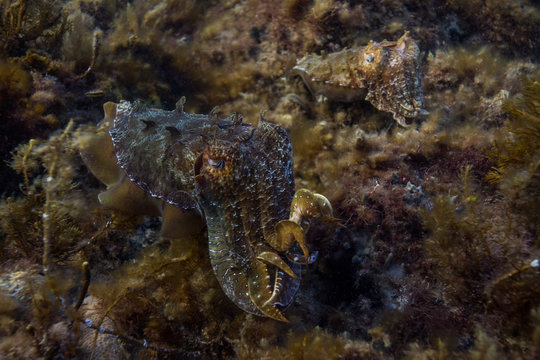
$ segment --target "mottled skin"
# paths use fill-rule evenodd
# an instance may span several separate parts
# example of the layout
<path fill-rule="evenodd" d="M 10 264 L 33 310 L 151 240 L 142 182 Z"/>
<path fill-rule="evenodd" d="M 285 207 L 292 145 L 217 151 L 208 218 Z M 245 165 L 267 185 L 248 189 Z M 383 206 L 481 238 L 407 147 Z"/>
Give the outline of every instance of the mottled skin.
<path fill-rule="evenodd" d="M 244 311 L 286 321 L 281 311 L 290 304 L 299 286 L 301 265 L 312 261 L 303 235 L 312 218 L 331 219 L 331 207 L 325 197 L 301 189 L 295 197 L 292 146 L 285 129 L 260 119 L 257 126 L 245 123 L 236 115 L 221 119 L 214 115 L 187 114 L 183 110 L 184 100 L 180 100 L 175 111 L 147 109 L 135 103 L 106 104 L 105 126 L 109 127 L 110 139 L 105 135 L 92 139 L 82 155 L 87 165 L 109 188 L 99 196 L 102 204 L 111 208 L 163 216 L 163 236 L 173 238 L 184 231 L 185 225 L 194 223 L 193 217 L 203 213 L 207 225 L 210 259 L 215 274 L 225 294 Z"/>
<path fill-rule="evenodd" d="M 378 109 L 392 113 L 395 120 L 402 126 L 407 126 L 405 118 L 413 118 L 426 112 L 422 109 L 423 98 L 420 68 L 420 55 L 419 48 L 407 32 L 396 42 L 384 41 L 380 43 L 372 41 L 366 46 L 341 51 L 325 55 L 309 55 L 298 61 L 292 72 L 301 76 L 313 95 L 323 95 L 333 100 L 349 102 L 361 99 L 365 99 Z"/>
<path fill-rule="evenodd" d="M 196 178 L 196 191 L 199 202 L 204 209 L 208 227 L 210 259 L 215 272 L 218 276 L 224 290 L 229 297 L 236 299 L 237 304 L 246 311 L 257 313 L 257 308 L 262 308 L 271 295 L 272 288 L 271 284 L 277 276 L 282 277 L 287 291 L 282 292 L 280 298 L 275 300 L 274 305 L 288 306 L 299 284 L 299 280 L 286 275 L 281 268 L 271 272 L 257 257 L 262 253 L 275 251 L 271 245 L 278 235 L 276 229 L 277 222 L 288 218 L 290 205 L 294 194 L 294 186 L 292 156 L 292 147 L 287 134 L 282 128 L 262 121 L 250 141 L 232 144 L 218 139 L 212 142 L 203 155 L 202 167 Z M 224 162 L 223 169 L 215 169 L 207 159 L 213 159 Z M 293 266 L 298 278 L 300 274 L 298 266 Z M 270 313 L 276 309 L 268 309 Z M 279 317 L 276 313 L 272 317 Z"/>

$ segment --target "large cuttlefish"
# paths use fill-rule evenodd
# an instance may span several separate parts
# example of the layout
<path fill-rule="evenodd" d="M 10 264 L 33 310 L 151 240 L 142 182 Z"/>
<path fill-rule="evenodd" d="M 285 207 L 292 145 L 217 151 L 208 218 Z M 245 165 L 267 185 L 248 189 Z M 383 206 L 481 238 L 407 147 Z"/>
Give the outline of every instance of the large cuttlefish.
<path fill-rule="evenodd" d="M 83 159 L 94 175 L 107 185 L 107 190 L 99 195 L 99 200 L 103 206 L 117 210 L 164 217 L 160 236 L 167 238 L 179 237 L 204 218 L 207 227 L 210 260 L 214 272 L 225 294 L 244 311 L 282 321 L 287 321 L 282 312 L 291 302 L 299 287 L 302 265 L 313 261 L 305 235 L 309 222 L 315 219 L 333 219 L 331 205 L 325 197 L 305 189 L 295 192 L 292 147 L 289 137 L 285 130 L 260 118 L 256 126 L 243 122 L 241 117 L 235 114 L 221 119 L 214 111 L 208 115 L 185 113 L 183 107 L 186 99 L 182 98 L 173 111 L 146 108 L 140 104 L 123 101 L 118 104 L 108 103 L 104 105 L 105 117 L 100 127 L 102 132 L 91 139 L 81 153 Z"/>

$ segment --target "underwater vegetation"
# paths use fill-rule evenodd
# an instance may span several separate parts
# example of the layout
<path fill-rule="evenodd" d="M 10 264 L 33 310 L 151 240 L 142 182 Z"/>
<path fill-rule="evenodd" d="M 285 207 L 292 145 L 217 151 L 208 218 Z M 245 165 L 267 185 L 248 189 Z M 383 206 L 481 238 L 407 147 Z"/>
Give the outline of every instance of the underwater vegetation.
<path fill-rule="evenodd" d="M 57 1 L 34 0 L 30 1 L 24 0 L 3 0 L 0 5 L 0 50 L 3 55 L 16 56 L 22 55 L 28 48 L 36 45 L 51 52 L 60 50 L 57 48 L 61 42 L 61 38 L 67 24 L 65 16 L 62 12 L 61 2 Z"/>
<path fill-rule="evenodd" d="M 512 209 L 521 215 L 521 219 L 526 221 L 528 229 L 536 236 L 540 236 L 538 202 L 540 198 L 539 186 L 540 166 L 540 144 L 538 140 L 540 136 L 540 76 L 529 80 L 519 96 L 504 105 L 503 109 L 510 114 L 511 118 L 498 133 L 493 147 L 489 149 L 488 156 L 495 161 L 496 165 L 488 175 L 488 181 L 497 184 L 502 193 L 511 201 Z"/>
<path fill-rule="evenodd" d="M 483 176 L 492 184 L 496 184 L 498 190 L 495 197 L 489 193 L 480 194 L 471 174 L 473 170 L 470 166 L 465 167 L 460 176 L 463 183 L 458 193 L 436 197 L 433 201 L 432 210 L 421 212 L 428 235 L 425 244 L 426 254 L 436 266 L 437 277 L 443 284 L 445 294 L 453 304 L 466 304 L 468 312 L 478 306 L 478 311 L 485 308 L 493 318 L 486 318 L 484 324 L 488 329 L 493 321 L 497 321 L 505 329 L 528 334 L 538 326 L 534 316 L 540 300 L 537 293 L 538 283 L 538 236 L 537 199 L 538 177 L 535 157 L 538 156 L 538 132 L 540 88 L 537 77 L 527 81 L 523 90 L 511 100 L 506 101 L 503 107 L 511 116 L 498 131 L 494 145 L 486 150 L 486 155 L 495 165 Z M 533 335 L 532 344 L 524 346 L 525 358 L 533 358 L 538 355 L 537 340 Z M 525 193 L 520 190 L 529 188 Z M 518 171 L 522 176 L 516 177 Z"/>
<path fill-rule="evenodd" d="M 539 4 L 531 0 L 445 1 L 254 0 L 210 1 L 172 0 L 0 0 L 0 359 L 472 359 L 536 359 L 540 357 L 540 217 L 540 139 Z M 315 97 L 294 68 L 300 58 L 318 62 L 370 46 L 397 56 L 397 44 L 404 33 L 411 50 L 404 64 L 412 84 L 390 75 L 383 84 L 404 84 L 419 113 L 407 117 L 407 128 L 394 121 L 398 97 L 376 88 L 384 107 L 364 95 L 352 100 L 342 96 Z M 251 257 L 242 257 L 218 241 L 222 224 L 233 237 L 267 232 L 270 239 L 280 221 L 291 221 L 300 229 L 281 246 L 260 241 Z M 215 181 L 234 159 L 250 174 L 268 171 L 256 192 L 249 181 Z M 252 294 L 262 294 L 262 302 L 234 293 L 243 280 L 269 275 L 270 283 L 252 281 Z M 176 193 L 178 161 L 187 161 L 187 196 Z M 201 207 L 181 225 L 171 204 Z M 205 222 L 225 202 L 240 211 Z M 233 150 L 235 157 L 223 156 L 200 150 L 214 139 L 215 151 Z M 239 267 L 242 280 L 225 286 L 227 274 Z M 134 110 L 115 126 L 111 110 Z M 254 225 L 244 213 L 268 220 L 266 226 Z M 175 117 L 200 119 L 193 129 Z M 307 222 L 305 216 L 315 209 L 324 215 Z M 275 195 L 280 206 L 260 206 Z M 235 202 L 232 192 L 255 200 Z M 150 159 L 173 154 L 158 166 Z M 177 108 L 177 100 L 185 96 L 189 101 Z M 108 196 L 116 190 L 129 197 Z M 153 151 L 134 151 L 138 144 Z M 209 256 L 214 249 L 228 256 Z"/>

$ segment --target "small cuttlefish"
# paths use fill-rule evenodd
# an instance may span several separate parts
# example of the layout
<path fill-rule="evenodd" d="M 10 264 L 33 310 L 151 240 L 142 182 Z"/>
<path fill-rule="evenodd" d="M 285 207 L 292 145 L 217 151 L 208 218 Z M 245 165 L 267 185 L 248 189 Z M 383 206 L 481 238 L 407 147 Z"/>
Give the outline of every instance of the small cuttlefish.
<path fill-rule="evenodd" d="M 413 118 L 427 113 L 423 108 L 422 79 L 420 69 L 420 52 L 418 47 L 407 31 L 398 41 L 369 42 L 367 46 L 347 49 L 329 54 L 317 55 L 307 55 L 298 61 L 292 70 L 292 74 L 297 74 L 303 79 L 311 93 L 315 96 L 322 95 L 331 100 L 347 102 L 351 102 L 360 99 L 365 99 L 378 109 L 392 113 L 395 120 L 402 126 L 408 126 L 405 118 Z"/>

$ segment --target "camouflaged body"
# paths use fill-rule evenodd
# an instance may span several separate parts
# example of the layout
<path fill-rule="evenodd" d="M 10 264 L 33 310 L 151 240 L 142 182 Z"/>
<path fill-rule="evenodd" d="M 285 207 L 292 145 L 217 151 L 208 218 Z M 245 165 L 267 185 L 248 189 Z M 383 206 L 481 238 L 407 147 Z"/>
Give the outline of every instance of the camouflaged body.
<path fill-rule="evenodd" d="M 124 101 L 116 106 L 116 112 L 110 133 L 118 163 L 132 182 L 149 194 L 185 211 L 202 211 L 208 228 L 209 251 L 211 263 L 216 276 L 225 294 L 238 306 L 245 311 L 261 315 L 262 302 L 256 306 L 254 296 L 264 297 L 266 303 L 272 290 L 271 285 L 279 283 L 281 291 L 273 297 L 271 305 L 281 310 L 289 305 L 299 286 L 300 265 L 288 260 L 298 252 L 296 247 L 278 256 L 293 269 L 297 279 L 278 269 L 271 269 L 256 258 L 259 254 L 273 250 L 266 240 L 276 237 L 276 223 L 289 217 L 289 209 L 295 190 L 294 186 L 292 146 L 286 131 L 279 126 L 260 120 L 257 126 L 242 122 L 240 117 L 233 115 L 221 119 L 214 115 L 190 114 L 183 111 L 183 102 L 173 111 L 146 108 L 138 104 Z"/>
<path fill-rule="evenodd" d="M 426 112 L 422 109 L 423 101 L 422 81 L 420 67 L 421 61 L 419 48 L 407 31 L 398 41 L 384 41 L 380 43 L 372 41 L 366 46 L 343 50 L 335 53 L 320 55 L 308 55 L 298 61 L 292 72 L 301 76 L 313 95 L 323 95 L 332 100 L 349 102 L 361 99 L 365 99 L 378 109 L 392 113 L 395 120 L 402 126 L 407 126 L 405 118 L 413 118 Z"/>

